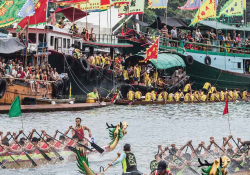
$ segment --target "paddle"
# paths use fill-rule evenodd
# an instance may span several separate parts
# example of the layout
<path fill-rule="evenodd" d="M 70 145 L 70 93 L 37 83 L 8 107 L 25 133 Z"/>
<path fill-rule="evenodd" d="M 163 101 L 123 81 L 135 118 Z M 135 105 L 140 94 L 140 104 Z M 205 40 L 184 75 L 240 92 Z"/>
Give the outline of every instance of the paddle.
<path fill-rule="evenodd" d="M 198 159 L 199 157 L 197 153 L 191 143 L 188 143 L 191 147 L 197 157 Z"/>
<path fill-rule="evenodd" d="M 100 147 L 94 143 L 90 142 L 87 138 L 82 135 L 77 131 L 73 128 L 72 127 L 73 130 L 85 139 L 90 143 L 93 148 L 94 148 L 101 154 L 105 151 Z"/>
<path fill-rule="evenodd" d="M 27 138 L 25 139 L 29 140 L 30 143 L 38 150 L 47 161 L 51 161 L 51 158 L 43 151 L 38 148 L 38 146 L 34 145 L 30 139 L 23 133 L 23 135 Z"/>
<path fill-rule="evenodd" d="M 110 168 L 115 161 L 120 157 L 121 153 L 117 153 L 118 156 L 104 169 L 103 173 L 105 173 L 108 169 L 109 168 Z"/>
<path fill-rule="evenodd" d="M 23 151 L 28 159 L 30 160 L 33 165 L 33 166 L 37 166 L 37 165 L 34 161 L 24 149 Z M 16 143 L 21 147 L 22 147 L 16 140 L 13 136 L 12 134 L 11 136 Z"/>
<path fill-rule="evenodd" d="M 71 140 L 77 143 L 81 146 L 90 151 L 91 153 L 93 150 L 84 145 L 80 143 L 75 141 L 71 138 L 66 135 L 65 136 L 62 132 L 58 131 L 58 132 Z"/>
<path fill-rule="evenodd" d="M 6 167 L 2 164 L 4 163 L 0 162 L 0 167 L 1 165 L 2 169 L 6 169 Z M 2 147 L 2 146 L 1 145 L 1 147 Z"/>
<path fill-rule="evenodd" d="M 20 164 L 14 159 L 12 155 L 7 152 L 7 153 L 11 158 L 14 162 L 20 166 Z M 1 144 L 0 146 L 4 151 L 5 149 Z"/>
<path fill-rule="evenodd" d="M 75 153 L 77 153 L 76 150 L 77 149 L 71 146 L 67 146 L 69 149 L 70 150 Z M 47 134 L 46 135 L 53 139 L 57 141 L 63 145 L 64 144 L 60 141 L 54 138 Z"/>
<path fill-rule="evenodd" d="M 233 143 L 234 142 L 238 148 L 238 150 L 242 153 L 243 153 L 239 146 L 236 142 L 232 136 Z"/>
<path fill-rule="evenodd" d="M 59 157 L 60 160 L 64 160 L 64 158 L 53 148 L 49 146 L 49 145 L 40 134 L 39 135 L 37 131 L 35 131 L 40 138 L 42 138 L 43 141 L 47 144 L 57 157 Z"/>

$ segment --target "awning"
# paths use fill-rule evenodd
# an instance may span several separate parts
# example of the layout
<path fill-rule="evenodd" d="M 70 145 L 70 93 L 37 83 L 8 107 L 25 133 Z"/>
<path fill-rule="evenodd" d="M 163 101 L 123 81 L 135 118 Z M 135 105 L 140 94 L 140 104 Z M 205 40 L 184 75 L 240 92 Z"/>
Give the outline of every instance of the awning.
<path fill-rule="evenodd" d="M 249 27 L 243 28 L 245 27 L 237 27 L 225 24 L 218 22 L 216 24 L 216 21 L 203 21 L 199 22 L 199 25 L 201 24 L 207 27 L 219 30 L 229 30 L 234 31 L 232 30 L 243 31 L 250 31 L 250 28 Z M 205 28 L 201 26 L 200 26 L 198 27 L 201 28 Z"/>
<path fill-rule="evenodd" d="M 55 12 L 56 13 L 63 13 L 66 18 L 69 19 L 70 22 L 73 22 L 86 16 L 86 15 L 90 15 L 89 14 L 77 8 L 72 7 L 68 7 L 66 8 L 62 8 L 64 9 L 58 8 L 57 9 Z"/>
<path fill-rule="evenodd" d="M 23 49 L 25 48 L 25 45 L 24 44 L 20 42 L 18 38 L 10 38 L 8 39 L 0 39 L 0 53 L 7 54 L 13 53 Z"/>
<path fill-rule="evenodd" d="M 137 19 L 134 19 L 134 21 L 138 23 L 140 26 L 144 27 L 148 27 L 150 25 Z"/>
<path fill-rule="evenodd" d="M 165 69 L 167 69 L 175 67 L 186 67 L 186 66 L 182 58 L 179 56 L 175 54 L 169 54 L 163 53 L 158 55 L 158 59 L 154 59 L 150 60 L 153 65 L 158 69 L 160 70 Z M 144 57 L 146 57 L 145 54 Z"/>

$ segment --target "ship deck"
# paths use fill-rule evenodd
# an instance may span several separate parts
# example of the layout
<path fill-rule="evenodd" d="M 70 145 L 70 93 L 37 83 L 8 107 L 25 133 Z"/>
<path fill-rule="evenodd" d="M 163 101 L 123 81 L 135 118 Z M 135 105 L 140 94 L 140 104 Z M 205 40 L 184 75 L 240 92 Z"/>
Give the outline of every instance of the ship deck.
<path fill-rule="evenodd" d="M 21 105 L 21 109 L 23 113 L 32 112 L 44 112 L 61 111 L 72 111 L 87 110 L 108 106 L 112 104 L 113 103 L 107 102 L 103 102 L 101 103 L 85 103 L 67 104 L 60 104 L 50 105 L 52 104 L 46 105 Z M 6 114 L 8 113 L 10 109 L 10 105 L 2 105 L 4 106 L 0 106 L 0 114 Z"/>

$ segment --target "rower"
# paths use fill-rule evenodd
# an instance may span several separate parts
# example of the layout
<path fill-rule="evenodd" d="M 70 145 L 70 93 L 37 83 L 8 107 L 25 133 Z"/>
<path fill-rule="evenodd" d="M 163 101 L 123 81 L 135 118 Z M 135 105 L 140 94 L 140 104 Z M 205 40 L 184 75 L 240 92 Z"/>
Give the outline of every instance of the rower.
<path fill-rule="evenodd" d="M 242 99 L 245 100 L 247 99 L 248 95 L 247 88 L 244 88 L 243 95 Z"/>
<path fill-rule="evenodd" d="M 94 87 L 93 92 L 87 94 L 87 101 L 90 100 L 99 101 L 99 95 L 96 87 L 95 89 Z"/>
<path fill-rule="evenodd" d="M 137 90 L 135 93 L 135 99 L 140 101 L 142 96 L 142 93 L 141 92 Z"/>
<path fill-rule="evenodd" d="M 152 92 L 151 90 L 152 97 L 152 101 L 156 101 L 156 97 L 157 93 L 153 90 Z"/>
<path fill-rule="evenodd" d="M 134 99 L 135 94 L 134 93 L 132 89 L 133 88 L 130 88 L 128 94 L 127 92 L 127 97 L 129 101 L 133 101 Z"/>
<path fill-rule="evenodd" d="M 81 118 L 77 118 L 75 119 L 76 125 L 74 128 L 77 132 L 76 133 L 73 129 L 72 132 L 72 136 L 77 135 L 79 140 L 80 141 L 84 144 L 82 145 L 88 146 L 88 141 L 85 139 L 84 141 L 84 131 L 87 130 L 89 134 L 90 139 L 92 137 L 91 130 L 85 126 L 81 125 Z M 78 134 L 79 133 L 81 134 Z"/>
<path fill-rule="evenodd" d="M 157 170 L 151 173 L 151 175 L 170 175 L 171 174 L 167 169 L 168 165 L 167 165 L 166 161 L 160 161 L 158 165 Z"/>
<path fill-rule="evenodd" d="M 175 93 L 174 96 L 175 101 L 178 102 L 180 101 L 180 96 L 181 98 L 179 91 Z"/>
<path fill-rule="evenodd" d="M 187 102 L 191 101 L 191 95 L 188 93 L 186 93 L 184 97 L 184 101 Z"/>
<path fill-rule="evenodd" d="M 200 97 L 199 91 L 195 91 L 194 94 L 194 101 L 199 101 L 199 97 Z"/>
<path fill-rule="evenodd" d="M 206 82 L 203 87 L 203 90 L 201 90 L 205 93 L 203 94 L 207 94 L 210 88 L 211 88 L 211 84 L 207 82 Z"/>
<path fill-rule="evenodd" d="M 152 93 L 151 92 L 147 92 L 145 96 L 145 101 L 151 101 L 152 99 Z"/>
<path fill-rule="evenodd" d="M 124 147 L 124 153 L 121 154 L 119 158 L 120 159 L 118 159 L 113 163 L 108 165 L 110 166 L 114 166 L 119 163 L 122 163 L 123 171 L 122 175 L 141 175 L 141 174 L 137 169 L 137 164 L 135 156 L 131 151 L 131 147 L 130 144 L 125 144 Z"/>
<path fill-rule="evenodd" d="M 187 93 L 193 92 L 192 91 L 192 87 L 191 89 L 192 84 L 188 83 L 189 84 L 186 84 L 183 90 L 185 96 Z"/>
<path fill-rule="evenodd" d="M 237 87 L 234 91 L 234 97 L 237 101 L 237 99 L 242 99 L 242 97 L 238 88 Z"/>
<path fill-rule="evenodd" d="M 227 90 L 228 94 L 228 99 L 230 100 L 234 100 L 234 98 L 233 91 L 235 90 L 228 91 L 230 90 Z"/>
<path fill-rule="evenodd" d="M 223 88 L 220 93 L 220 100 L 223 101 L 225 100 L 225 94 L 223 90 Z"/>
<path fill-rule="evenodd" d="M 174 94 L 173 93 L 169 93 L 168 96 L 168 101 L 170 102 L 174 101 Z"/>

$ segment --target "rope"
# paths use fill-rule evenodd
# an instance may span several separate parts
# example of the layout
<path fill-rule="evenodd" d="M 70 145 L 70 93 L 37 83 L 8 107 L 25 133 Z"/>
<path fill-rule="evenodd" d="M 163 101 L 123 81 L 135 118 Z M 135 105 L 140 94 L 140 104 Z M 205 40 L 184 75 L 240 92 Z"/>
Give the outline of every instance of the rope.
<path fill-rule="evenodd" d="M 214 87 L 217 83 L 221 75 L 222 71 L 221 69 L 220 72 L 220 73 L 214 85 Z"/>

